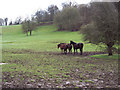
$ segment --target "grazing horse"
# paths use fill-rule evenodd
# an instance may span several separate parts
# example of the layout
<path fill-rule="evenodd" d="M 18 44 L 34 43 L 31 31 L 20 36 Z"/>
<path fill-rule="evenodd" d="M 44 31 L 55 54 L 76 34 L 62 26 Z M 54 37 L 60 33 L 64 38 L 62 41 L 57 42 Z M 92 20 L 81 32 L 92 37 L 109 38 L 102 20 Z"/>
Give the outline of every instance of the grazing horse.
<path fill-rule="evenodd" d="M 80 53 L 82 56 L 83 50 L 83 43 L 76 43 L 72 41 L 70 41 L 70 44 L 72 44 L 74 49 L 74 55 L 75 53 L 75 49 L 77 54 L 77 49 L 80 49 Z"/>
<path fill-rule="evenodd" d="M 62 53 L 64 49 L 64 53 L 67 54 L 67 48 L 69 51 L 69 53 L 73 51 L 71 51 L 72 49 L 72 45 L 65 43 L 61 43 L 57 45 L 59 49 L 60 47 L 61 51 L 61 53 Z"/>

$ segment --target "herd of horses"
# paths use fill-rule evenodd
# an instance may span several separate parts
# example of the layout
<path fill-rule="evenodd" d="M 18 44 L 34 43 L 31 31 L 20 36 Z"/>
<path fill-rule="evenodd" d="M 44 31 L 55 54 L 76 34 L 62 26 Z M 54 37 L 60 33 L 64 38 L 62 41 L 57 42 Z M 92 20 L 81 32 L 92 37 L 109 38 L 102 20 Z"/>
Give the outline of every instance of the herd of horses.
<path fill-rule="evenodd" d="M 80 51 L 80 55 L 82 55 L 83 51 L 83 43 L 76 43 L 72 41 L 69 42 L 71 43 L 61 43 L 57 45 L 59 49 L 60 48 L 61 49 L 61 53 L 63 53 L 64 50 L 64 54 L 67 54 L 67 50 L 69 50 L 69 53 L 73 54 L 72 53 L 72 46 L 74 50 L 74 54 L 77 53 L 78 53 L 77 50 L 78 48 Z"/>

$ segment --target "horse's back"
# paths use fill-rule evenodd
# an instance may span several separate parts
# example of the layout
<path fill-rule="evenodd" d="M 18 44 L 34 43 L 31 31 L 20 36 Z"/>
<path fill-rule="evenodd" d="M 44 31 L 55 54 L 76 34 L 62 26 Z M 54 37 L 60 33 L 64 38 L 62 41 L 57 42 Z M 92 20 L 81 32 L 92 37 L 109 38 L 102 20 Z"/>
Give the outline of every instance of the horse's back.
<path fill-rule="evenodd" d="M 62 49 L 66 49 L 67 48 L 66 44 L 67 45 L 66 43 L 59 43 L 61 44 L 60 47 Z"/>
<path fill-rule="evenodd" d="M 83 43 L 78 43 L 78 46 L 81 48 L 83 48 Z"/>
<path fill-rule="evenodd" d="M 83 45 L 83 43 L 78 43 L 79 45 Z"/>

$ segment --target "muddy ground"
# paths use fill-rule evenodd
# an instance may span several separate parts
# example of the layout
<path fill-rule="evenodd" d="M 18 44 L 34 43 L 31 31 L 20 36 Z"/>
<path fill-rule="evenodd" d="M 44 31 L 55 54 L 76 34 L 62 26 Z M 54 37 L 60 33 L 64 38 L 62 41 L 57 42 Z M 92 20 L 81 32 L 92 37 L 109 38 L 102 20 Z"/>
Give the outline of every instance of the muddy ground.
<path fill-rule="evenodd" d="M 45 55 L 45 57 L 46 57 L 51 60 L 51 58 L 57 58 L 62 61 L 64 62 L 65 60 L 67 63 L 64 65 L 60 65 L 58 69 L 61 71 L 62 71 L 65 69 L 69 69 L 69 71 L 67 72 L 62 73 L 54 74 L 57 76 L 53 77 L 43 77 L 37 78 L 40 76 L 38 75 L 32 74 L 34 73 L 18 71 L 14 68 L 12 68 L 16 70 L 15 71 L 9 72 L 10 71 L 4 72 L 2 74 L 2 87 L 5 88 L 117 88 L 119 87 L 118 82 L 118 61 L 116 60 L 107 60 L 94 58 L 88 57 L 91 55 L 99 54 L 103 54 L 106 52 L 84 52 L 83 55 L 75 54 L 67 54 L 67 55 L 59 53 L 49 52 L 35 52 L 28 50 L 21 51 L 3 51 L 3 53 L 7 53 L 8 52 L 14 54 L 21 54 L 26 53 L 32 55 L 32 54 Z M 45 75 L 45 76 L 49 75 L 50 72 L 46 72 Z M 53 68 L 54 66 L 48 62 L 47 65 L 51 65 Z M 37 71 L 40 73 L 44 73 L 44 71 Z M 19 63 L 14 61 L 9 63 Z M 75 61 L 72 63 L 71 61 L 70 63 L 70 60 Z M 73 63 L 76 63 L 75 64 L 72 68 Z M 89 64 L 90 66 L 85 66 Z M 66 59 L 70 59 L 67 61 L 66 60 Z M 46 65 L 46 64 L 47 63 L 43 64 Z M 78 65 L 82 64 L 81 65 L 81 66 Z M 71 68 L 70 66 L 71 64 Z M 76 58 L 73 58 L 74 57 Z"/>

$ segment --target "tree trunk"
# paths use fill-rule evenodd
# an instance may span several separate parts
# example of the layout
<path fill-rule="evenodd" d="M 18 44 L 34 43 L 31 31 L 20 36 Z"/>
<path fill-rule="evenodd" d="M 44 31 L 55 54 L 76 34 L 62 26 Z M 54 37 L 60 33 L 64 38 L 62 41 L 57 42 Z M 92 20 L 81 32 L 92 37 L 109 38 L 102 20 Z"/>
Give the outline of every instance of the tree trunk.
<path fill-rule="evenodd" d="M 7 22 L 5 22 L 6 27 L 7 26 Z"/>
<path fill-rule="evenodd" d="M 32 31 L 30 31 L 30 37 L 32 35 Z"/>
<path fill-rule="evenodd" d="M 28 36 L 28 32 L 26 32 L 27 37 Z"/>
<path fill-rule="evenodd" d="M 115 44 L 113 42 L 109 42 L 107 45 L 108 49 L 108 56 L 112 56 L 113 55 L 112 50 L 112 46 Z"/>
<path fill-rule="evenodd" d="M 112 47 L 108 47 L 108 56 L 112 56 L 113 55 L 112 52 Z"/>

